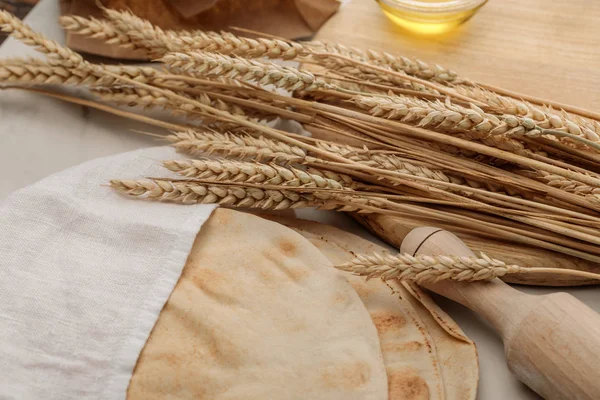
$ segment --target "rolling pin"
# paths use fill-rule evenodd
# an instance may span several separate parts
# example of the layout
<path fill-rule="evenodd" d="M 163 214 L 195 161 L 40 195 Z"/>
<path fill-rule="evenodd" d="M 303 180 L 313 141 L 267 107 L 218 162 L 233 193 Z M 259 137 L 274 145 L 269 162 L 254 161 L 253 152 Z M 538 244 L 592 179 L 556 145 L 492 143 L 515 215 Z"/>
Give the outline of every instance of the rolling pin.
<path fill-rule="evenodd" d="M 486 319 L 498 332 L 503 340 L 508 367 L 522 382 L 546 399 L 600 400 L 600 315 L 569 294 L 559 293 L 538 296 L 526 294 L 514 289 L 499 279 L 494 279 L 490 281 L 469 283 L 454 281 L 446 281 L 422 285 L 432 291 L 466 306 Z M 473 252 L 455 235 L 442 229 L 429 227 L 420 227 L 413 230 L 403 239 L 400 252 L 412 254 L 474 256 Z"/>

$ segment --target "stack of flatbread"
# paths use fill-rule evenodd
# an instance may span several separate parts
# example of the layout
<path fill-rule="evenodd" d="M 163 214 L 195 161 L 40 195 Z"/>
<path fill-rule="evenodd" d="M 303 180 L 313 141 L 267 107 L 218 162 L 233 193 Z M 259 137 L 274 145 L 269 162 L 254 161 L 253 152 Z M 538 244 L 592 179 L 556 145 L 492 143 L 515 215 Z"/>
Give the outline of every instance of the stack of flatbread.
<path fill-rule="evenodd" d="M 254 215 L 219 208 L 205 224 L 198 235 L 181 277 L 164 308 L 138 360 L 128 391 L 128 399 L 344 399 L 447 399 L 466 400 L 475 398 L 478 375 L 476 348 L 456 324 L 417 287 L 394 283 L 390 285 L 377 280 L 369 281 L 339 272 L 331 264 L 345 262 L 356 252 L 385 251 L 370 242 L 332 227 L 306 221 L 279 218 L 277 223 Z"/>

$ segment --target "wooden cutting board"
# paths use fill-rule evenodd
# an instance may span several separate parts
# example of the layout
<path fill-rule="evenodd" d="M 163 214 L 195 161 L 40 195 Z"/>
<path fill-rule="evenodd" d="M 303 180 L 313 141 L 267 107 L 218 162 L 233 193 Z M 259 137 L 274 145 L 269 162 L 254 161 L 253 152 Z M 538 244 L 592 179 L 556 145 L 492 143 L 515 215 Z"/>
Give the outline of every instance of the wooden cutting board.
<path fill-rule="evenodd" d="M 336 41 L 361 48 L 372 48 L 401 54 L 448 67 L 469 78 L 524 93 L 590 109 L 600 110 L 600 53 L 597 49 L 597 40 L 600 36 L 600 2 L 585 0 L 491 0 L 468 22 L 454 31 L 444 35 L 430 37 L 416 36 L 396 26 L 384 16 L 376 2 L 371 0 L 353 0 L 341 9 L 318 33 L 317 39 Z"/>

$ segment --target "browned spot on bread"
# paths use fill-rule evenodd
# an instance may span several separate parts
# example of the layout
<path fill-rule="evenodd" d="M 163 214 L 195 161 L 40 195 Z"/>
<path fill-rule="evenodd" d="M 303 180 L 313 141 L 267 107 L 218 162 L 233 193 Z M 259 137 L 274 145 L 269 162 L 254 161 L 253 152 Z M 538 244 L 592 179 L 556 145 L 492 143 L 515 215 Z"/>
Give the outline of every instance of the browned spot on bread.
<path fill-rule="evenodd" d="M 407 351 L 419 351 L 424 345 L 423 343 L 416 341 L 412 341 L 408 342 L 395 343 L 391 342 L 382 343 L 382 351 L 387 353 L 390 352 L 396 352 L 403 353 Z"/>
<path fill-rule="evenodd" d="M 188 273 L 188 279 L 190 279 L 193 285 L 202 290 L 204 293 L 221 301 L 230 304 L 238 302 L 236 292 L 242 290 L 240 284 L 233 288 L 232 283 L 225 275 L 210 269 L 202 268 L 197 268 Z"/>
<path fill-rule="evenodd" d="M 380 335 L 387 332 L 391 330 L 395 330 L 402 327 L 406 324 L 406 320 L 402 315 L 385 312 L 375 312 L 370 315 Z"/>
<path fill-rule="evenodd" d="M 176 369 L 180 369 L 177 367 L 179 367 L 181 363 L 181 359 L 176 355 L 174 354 L 166 354 L 166 356 L 164 358 L 165 360 L 168 364 Z"/>
<path fill-rule="evenodd" d="M 219 364 L 231 367 L 239 367 L 245 362 L 243 361 L 248 350 L 236 344 L 224 335 L 214 332 L 207 338 L 206 346 L 207 345 L 208 354 Z"/>
<path fill-rule="evenodd" d="M 428 386 L 425 380 L 418 375 L 413 369 L 407 367 L 391 371 L 388 370 L 388 396 L 389 400 L 426 400 L 430 399 Z"/>
<path fill-rule="evenodd" d="M 228 284 L 228 283 L 224 276 L 215 271 L 209 269 L 203 268 L 197 268 L 187 274 L 190 278 L 195 286 L 202 289 L 209 288 L 216 288 L 224 286 Z"/>
<path fill-rule="evenodd" d="M 295 266 L 286 269 L 288 274 L 292 280 L 297 282 L 302 280 L 306 278 L 310 275 L 310 271 L 307 269 L 301 267 Z"/>
<path fill-rule="evenodd" d="M 355 361 L 353 362 L 340 364 L 336 364 L 328 366 L 321 375 L 321 380 L 324 386 L 330 388 L 360 388 L 370 381 L 371 377 L 371 368 L 365 361 Z"/>
<path fill-rule="evenodd" d="M 278 246 L 282 252 L 285 256 L 292 257 L 296 256 L 297 252 L 297 245 L 292 241 L 288 239 L 284 239 L 280 241 L 279 240 Z"/>
<path fill-rule="evenodd" d="M 310 270 L 301 265 L 290 261 L 291 255 L 285 254 L 282 249 L 273 248 L 262 251 L 262 255 L 273 263 L 267 263 L 256 267 L 260 269 L 261 274 L 267 281 L 269 273 L 272 277 L 271 281 L 276 279 L 276 275 L 280 271 L 287 275 L 292 281 L 297 282 L 306 278 L 310 275 Z"/>

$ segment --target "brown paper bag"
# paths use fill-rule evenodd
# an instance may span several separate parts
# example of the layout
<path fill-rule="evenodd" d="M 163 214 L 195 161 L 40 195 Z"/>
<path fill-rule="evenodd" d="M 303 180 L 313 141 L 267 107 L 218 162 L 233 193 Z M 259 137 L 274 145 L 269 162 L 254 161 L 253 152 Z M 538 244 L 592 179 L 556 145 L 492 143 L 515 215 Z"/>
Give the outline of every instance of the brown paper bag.
<path fill-rule="evenodd" d="M 148 20 L 164 29 L 187 29 L 226 30 L 233 26 L 249 29 L 290 39 L 308 37 L 315 33 L 336 11 L 339 5 L 338 0 L 155 0 L 102 0 L 104 6 L 115 9 L 128 9 L 140 17 Z M 139 60 L 148 59 L 143 52 L 109 46 L 99 41 L 67 33 L 66 44 L 75 50 L 106 57 Z M 102 13 L 96 4 L 96 0 L 61 0 L 61 14 L 66 15 L 92 16 L 102 19 Z"/>

